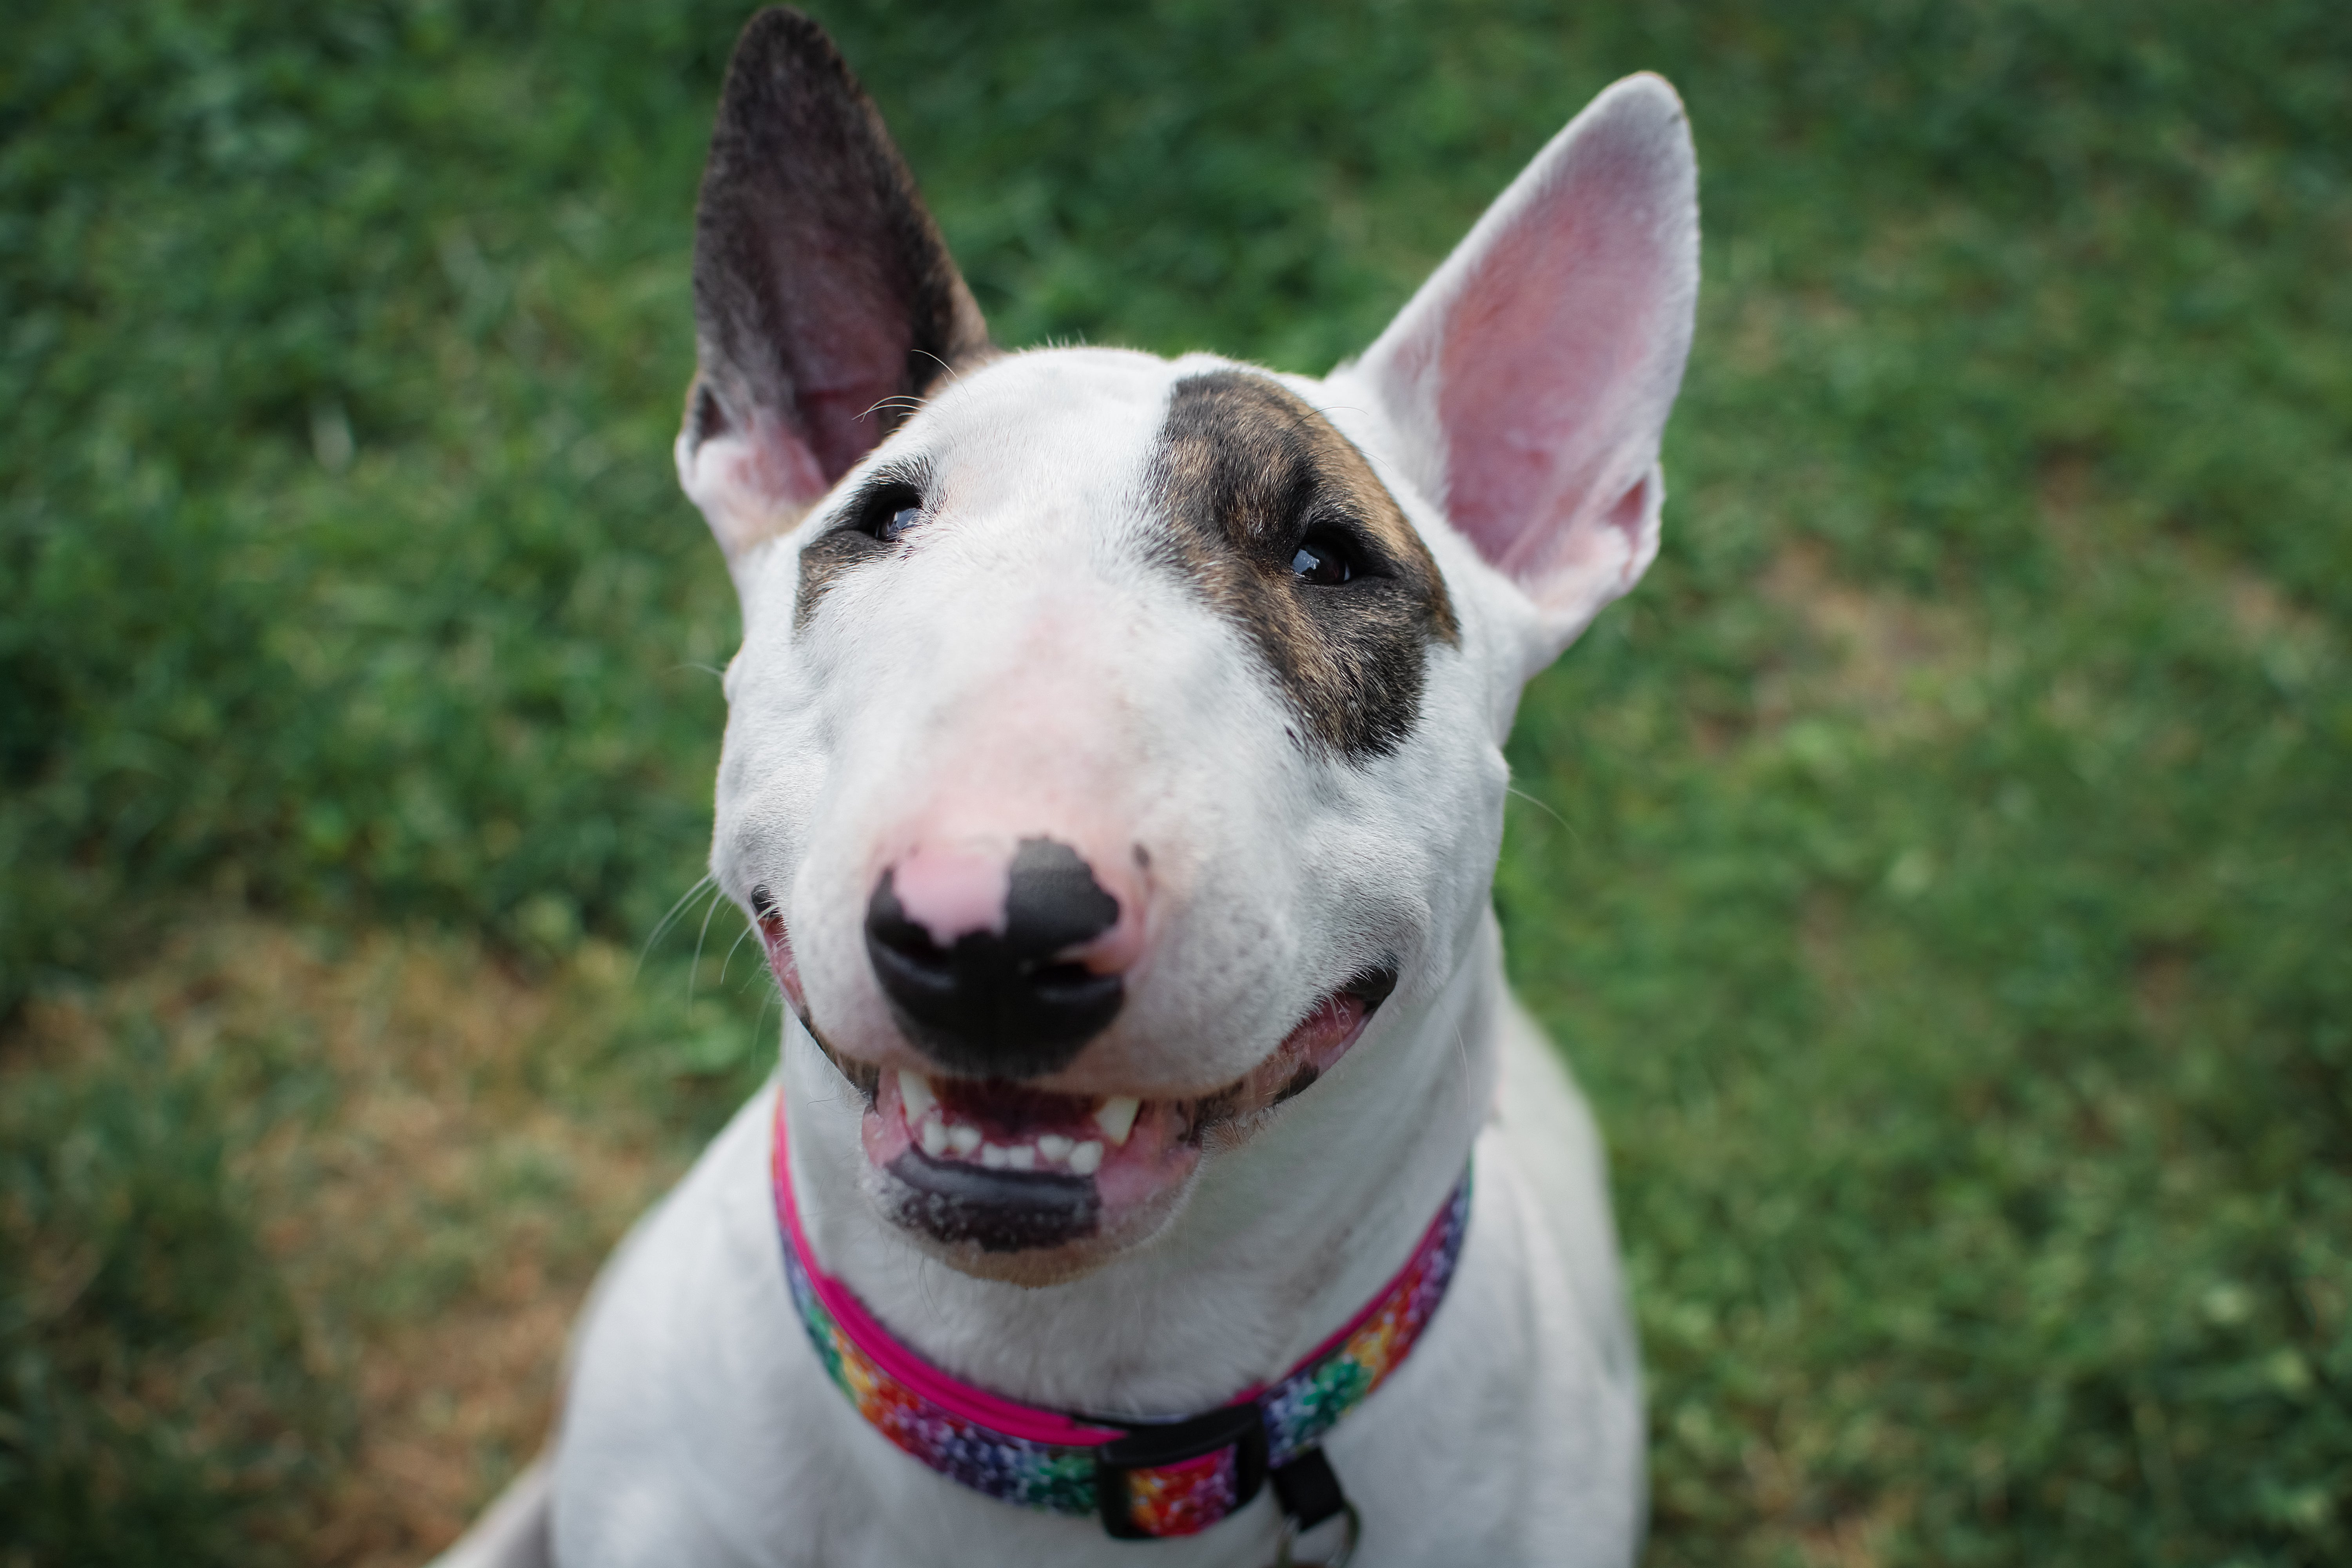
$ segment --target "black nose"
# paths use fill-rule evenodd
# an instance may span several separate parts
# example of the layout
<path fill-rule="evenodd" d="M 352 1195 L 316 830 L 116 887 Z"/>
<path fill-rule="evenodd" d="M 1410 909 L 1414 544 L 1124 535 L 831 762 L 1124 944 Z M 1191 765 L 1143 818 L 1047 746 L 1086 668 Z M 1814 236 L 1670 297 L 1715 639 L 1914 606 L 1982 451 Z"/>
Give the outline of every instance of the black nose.
<path fill-rule="evenodd" d="M 870 962 L 901 1029 L 945 1068 L 977 1076 L 1021 1079 L 1041 1076 L 1064 1067 L 1116 1016 L 1124 994 L 1120 975 L 1092 973 L 1081 964 L 1055 958 L 1112 928 L 1119 915 L 1118 901 L 1097 882 L 1084 859 L 1067 845 L 1042 837 L 1023 840 L 1011 864 L 1003 933 L 968 932 L 943 949 L 924 927 L 908 917 L 894 891 L 894 872 L 885 870 L 869 902 L 865 935 Z"/>

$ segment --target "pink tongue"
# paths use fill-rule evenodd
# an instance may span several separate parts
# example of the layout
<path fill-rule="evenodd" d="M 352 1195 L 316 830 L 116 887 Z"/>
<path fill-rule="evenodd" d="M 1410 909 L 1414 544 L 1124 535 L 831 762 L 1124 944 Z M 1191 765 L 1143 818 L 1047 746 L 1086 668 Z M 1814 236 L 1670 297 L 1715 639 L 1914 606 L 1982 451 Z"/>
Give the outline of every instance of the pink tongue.
<path fill-rule="evenodd" d="M 956 1120 L 979 1127 L 984 1137 L 996 1142 L 1028 1142 L 1051 1131 L 1079 1139 L 1099 1135 L 1093 1120 L 1094 1101 L 1071 1096 L 1045 1093 L 992 1081 L 957 1080 L 936 1086 L 943 1109 Z"/>

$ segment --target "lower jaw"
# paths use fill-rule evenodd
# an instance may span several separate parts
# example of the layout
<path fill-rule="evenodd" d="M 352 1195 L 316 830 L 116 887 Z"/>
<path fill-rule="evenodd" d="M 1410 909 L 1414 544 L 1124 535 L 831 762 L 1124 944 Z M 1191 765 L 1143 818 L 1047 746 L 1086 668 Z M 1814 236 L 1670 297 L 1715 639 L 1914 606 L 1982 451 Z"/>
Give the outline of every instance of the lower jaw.
<path fill-rule="evenodd" d="M 891 1219 L 937 1255 L 970 1273 L 1034 1282 L 1067 1277 L 1155 1232 L 1180 1208 L 1202 1162 L 1203 1126 L 1191 1111 L 1200 1101 L 1127 1101 L 1128 1116 L 1103 1125 L 1101 1102 L 997 1083 L 926 1079 L 911 1073 L 884 1073 L 860 1126 L 870 1190 Z M 948 1128 L 955 1130 L 957 1147 L 948 1147 Z"/>
<path fill-rule="evenodd" d="M 1184 1205 L 1199 1167 L 1196 1152 L 1181 1175 L 1137 1200 L 1112 1209 L 1102 1205 L 1091 1179 L 990 1172 L 974 1180 L 972 1168 L 931 1161 L 914 1149 L 885 1169 L 867 1168 L 869 1193 L 886 1215 L 925 1251 L 969 1276 L 1030 1287 L 1055 1285 L 1083 1276 L 1157 1236 Z"/>
<path fill-rule="evenodd" d="M 1244 1142 L 1279 1104 L 1307 1089 L 1350 1048 L 1393 982 L 1378 975 L 1326 997 L 1256 1068 L 1213 1092 L 1194 1098 L 1127 1101 L 1132 1120 L 1097 1121 L 1118 1102 L 1045 1093 L 1012 1084 L 932 1079 L 843 1058 L 818 1038 L 819 1047 L 868 1102 L 861 1124 L 868 1194 L 886 1215 L 925 1248 L 966 1274 L 1039 1286 L 1076 1277 L 1157 1234 L 1183 1206 L 1206 1152 Z M 944 1145 L 942 1129 L 950 1120 L 959 1131 L 955 1147 Z"/>

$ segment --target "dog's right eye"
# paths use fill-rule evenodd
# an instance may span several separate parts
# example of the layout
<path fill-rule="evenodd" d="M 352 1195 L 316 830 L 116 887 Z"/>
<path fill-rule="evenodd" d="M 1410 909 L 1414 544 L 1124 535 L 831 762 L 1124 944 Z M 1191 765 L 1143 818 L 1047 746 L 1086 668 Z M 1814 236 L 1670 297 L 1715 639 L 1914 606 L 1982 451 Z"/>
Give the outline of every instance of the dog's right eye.
<path fill-rule="evenodd" d="M 1293 574 L 1302 581 L 1318 586 L 1339 586 L 1349 583 L 1360 574 L 1360 567 L 1353 550 L 1344 538 L 1328 530 L 1311 534 L 1298 545 L 1290 564 Z"/>
<path fill-rule="evenodd" d="M 922 518 L 923 496 L 910 485 L 894 484 L 878 489 L 862 500 L 852 525 L 856 530 L 883 543 L 894 542 Z"/>

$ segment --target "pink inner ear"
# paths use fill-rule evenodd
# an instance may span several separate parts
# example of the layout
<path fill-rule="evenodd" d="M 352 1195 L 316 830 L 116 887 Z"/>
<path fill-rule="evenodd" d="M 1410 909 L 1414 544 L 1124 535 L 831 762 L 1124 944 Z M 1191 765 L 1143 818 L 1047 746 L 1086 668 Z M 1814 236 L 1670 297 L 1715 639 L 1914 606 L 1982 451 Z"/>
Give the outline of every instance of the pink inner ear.
<path fill-rule="evenodd" d="M 810 445 L 762 410 L 754 414 L 742 442 L 732 447 L 712 448 L 727 454 L 715 471 L 721 494 L 734 499 L 734 509 L 751 518 L 772 516 L 780 508 L 796 510 L 809 506 L 826 492 L 832 482 L 824 473 Z M 689 494 L 702 499 L 690 485 Z"/>
<path fill-rule="evenodd" d="M 1558 529 L 1582 534 L 1597 525 L 1639 529 L 1643 510 L 1640 490 L 1679 376 L 1682 353 L 1675 311 L 1688 308 L 1678 259 L 1663 253 L 1656 205 L 1677 193 L 1661 189 L 1654 161 L 1634 149 L 1604 146 L 1578 150 L 1549 186 L 1536 192 L 1475 264 L 1448 317 L 1442 349 L 1438 411 L 1446 447 L 1448 513 L 1490 561 L 1513 574 L 1614 552 L 1591 538 L 1557 538 Z"/>
<path fill-rule="evenodd" d="M 880 441 L 884 411 L 875 405 L 892 393 L 894 384 L 877 378 L 837 386 L 804 389 L 796 400 L 816 464 L 824 479 L 819 496 Z M 817 495 L 799 498 L 803 505 L 814 502 Z"/>
<path fill-rule="evenodd" d="M 911 340 L 903 309 L 871 288 L 837 278 L 834 270 L 818 268 L 802 279 L 791 309 L 794 329 L 782 345 L 801 438 L 807 446 L 824 483 L 815 494 L 793 498 L 800 506 L 813 503 L 879 442 L 888 424 L 887 409 L 877 406 L 899 388 Z"/>

